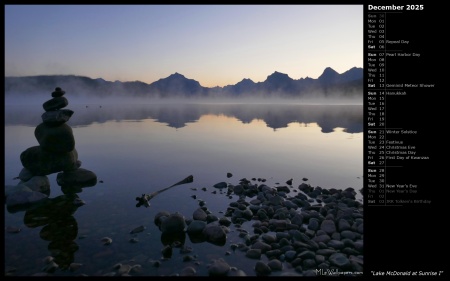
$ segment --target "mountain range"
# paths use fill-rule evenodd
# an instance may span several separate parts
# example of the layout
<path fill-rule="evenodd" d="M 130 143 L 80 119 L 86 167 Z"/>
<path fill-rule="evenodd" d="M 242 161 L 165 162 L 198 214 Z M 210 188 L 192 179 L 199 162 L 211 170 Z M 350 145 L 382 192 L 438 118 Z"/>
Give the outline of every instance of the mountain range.
<path fill-rule="evenodd" d="M 327 98 L 362 98 L 363 88 L 363 68 L 354 67 L 340 74 L 328 66 L 317 79 L 309 78 L 292 79 L 286 74 L 275 71 L 262 82 L 254 82 L 250 79 L 244 79 L 236 84 L 222 87 L 214 87 L 210 88 L 201 86 L 198 81 L 187 78 L 181 74 L 175 73 L 165 78 L 160 79 L 150 84 L 139 81 L 128 82 L 114 81 L 107 81 L 101 78 L 93 79 L 85 76 L 69 75 L 45 75 L 14 77 L 5 77 L 5 96 L 19 94 L 30 95 L 51 93 L 55 87 L 60 87 L 74 96 L 117 97 L 156 97 L 161 98 L 184 97 L 197 98 L 212 97 L 217 98 L 246 97 L 250 98 L 261 97 L 312 98 L 320 97 Z"/>

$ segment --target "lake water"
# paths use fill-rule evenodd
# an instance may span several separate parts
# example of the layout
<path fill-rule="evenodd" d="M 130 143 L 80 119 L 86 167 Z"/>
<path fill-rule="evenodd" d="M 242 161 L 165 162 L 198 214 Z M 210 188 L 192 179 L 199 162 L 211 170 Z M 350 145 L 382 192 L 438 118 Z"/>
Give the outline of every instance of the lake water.
<path fill-rule="evenodd" d="M 178 274 L 186 266 L 194 266 L 198 275 L 207 275 L 207 265 L 213 259 L 222 258 L 248 275 L 255 275 L 253 268 L 255 261 L 245 257 L 245 253 L 232 252 L 229 246 L 242 240 L 231 225 L 226 245 L 220 246 L 205 242 L 199 243 L 185 239 L 185 245 L 192 248 L 190 255 L 197 257 L 195 261 L 182 261 L 185 254 L 175 251 L 170 259 L 162 260 L 160 267 L 153 266 L 152 261 L 161 260 L 163 244 L 161 233 L 154 223 L 155 214 L 161 211 L 178 212 L 190 218 L 202 199 L 212 214 L 222 218 L 231 201 L 237 201 L 237 196 L 227 196 L 225 192 L 213 187 L 215 183 L 224 182 L 238 184 L 240 179 L 263 179 L 267 186 L 286 185 L 287 180 L 292 179 L 294 188 L 304 182 L 313 186 L 341 189 L 349 187 L 360 190 L 363 185 L 363 105 L 339 105 L 300 104 L 295 102 L 269 103 L 154 102 L 122 103 L 83 102 L 71 103 L 67 107 L 75 112 L 67 124 L 72 127 L 81 167 L 93 171 L 99 180 L 95 186 L 84 188 L 77 194 L 86 204 L 65 214 L 61 211 L 37 210 L 27 210 L 10 213 L 5 206 L 5 226 L 21 228 L 19 233 L 5 233 L 5 265 L 12 275 L 22 276 L 40 273 L 45 266 L 44 257 L 57 255 L 66 261 L 83 264 L 75 271 L 57 269 L 52 275 L 104 275 L 117 263 L 141 264 L 141 270 L 130 274 L 142 276 Z M 13 103 L 5 105 L 5 185 L 18 184 L 17 176 L 21 170 L 20 153 L 29 147 L 38 145 L 33 131 L 41 121 L 42 103 L 22 105 Z M 144 193 L 150 193 L 174 184 L 193 174 L 193 183 L 176 186 L 152 198 L 150 208 L 136 207 L 136 197 Z M 64 206 L 63 193 L 56 182 L 56 174 L 50 174 L 49 178 L 51 186 L 50 198 L 54 199 L 54 206 Z M 57 219 L 39 223 L 40 212 Z M 130 234 L 131 230 L 141 225 L 147 228 L 142 233 Z M 114 243 L 106 246 L 100 241 L 104 237 L 111 237 Z M 137 243 L 129 242 L 132 237 L 139 239 Z M 242 226 L 251 230 L 251 223 Z"/>

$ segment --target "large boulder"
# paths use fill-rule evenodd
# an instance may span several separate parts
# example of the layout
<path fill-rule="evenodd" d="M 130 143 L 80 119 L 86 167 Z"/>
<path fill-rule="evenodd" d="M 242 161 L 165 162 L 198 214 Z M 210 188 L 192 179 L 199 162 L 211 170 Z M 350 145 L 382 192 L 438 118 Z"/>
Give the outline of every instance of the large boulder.
<path fill-rule="evenodd" d="M 95 173 L 89 170 L 81 168 L 79 168 L 75 170 L 62 172 L 57 174 L 57 184 L 61 186 L 82 187 L 88 187 L 96 185 L 97 181 L 97 177 Z"/>
<path fill-rule="evenodd" d="M 227 236 L 225 231 L 223 227 L 219 225 L 213 224 L 209 224 L 203 229 L 202 233 L 206 240 L 207 241 L 215 245 L 217 245 L 221 246 L 225 245 Z"/>
<path fill-rule="evenodd" d="M 48 200 L 48 196 L 46 194 L 36 191 L 31 190 L 29 187 L 23 184 L 19 184 L 16 186 L 7 186 L 5 192 L 6 198 L 5 202 L 8 211 L 12 213 L 25 210 L 30 207 L 45 200 Z"/>
<path fill-rule="evenodd" d="M 33 177 L 26 181 L 21 181 L 20 184 L 27 186 L 33 191 L 41 192 L 48 195 L 50 192 L 50 182 L 47 176 L 33 176 Z"/>
<path fill-rule="evenodd" d="M 160 229 L 163 234 L 171 234 L 183 232 L 183 234 L 187 226 L 185 221 L 185 217 L 179 213 L 174 213 L 169 215 L 169 216 L 162 220 L 161 224 Z"/>
<path fill-rule="evenodd" d="M 194 220 L 192 221 L 191 221 L 187 228 L 187 233 L 190 235 L 197 235 L 202 234 L 203 231 L 207 224 L 205 221 L 201 220 Z"/>
<path fill-rule="evenodd" d="M 207 219 L 208 214 L 201 208 L 199 208 L 195 210 L 193 214 L 193 219 L 195 220 L 206 221 Z"/>
<path fill-rule="evenodd" d="M 36 138 L 40 145 L 43 150 L 51 152 L 68 152 L 72 151 L 75 147 L 75 140 L 73 134 L 72 128 L 66 124 L 62 124 L 58 126 L 52 126 L 45 123 L 40 123 L 35 129 L 34 133 Z"/>
<path fill-rule="evenodd" d="M 39 146 L 34 146 L 27 149 L 21 153 L 20 158 L 23 167 L 27 169 L 34 175 L 41 175 L 41 176 L 63 171 L 69 171 L 74 170 L 78 168 L 77 164 L 78 156 L 76 148 L 69 152 L 55 153 L 57 152 L 49 152 L 44 150 Z"/>

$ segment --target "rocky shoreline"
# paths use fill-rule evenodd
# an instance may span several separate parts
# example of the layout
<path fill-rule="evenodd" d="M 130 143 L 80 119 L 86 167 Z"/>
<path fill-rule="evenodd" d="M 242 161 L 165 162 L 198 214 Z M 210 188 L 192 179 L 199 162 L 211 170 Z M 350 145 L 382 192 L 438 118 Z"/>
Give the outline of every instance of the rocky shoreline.
<path fill-rule="evenodd" d="M 212 193 L 228 197 L 231 201 L 226 211 L 219 217 L 210 212 L 204 200 L 199 200 L 199 207 L 190 214 L 172 213 L 162 210 L 157 212 L 153 221 L 161 232 L 161 259 L 154 260 L 147 257 L 140 260 L 119 261 L 108 269 L 100 270 L 90 276 L 148 276 L 149 268 L 157 268 L 165 266 L 165 262 L 178 252 L 182 255 L 183 262 L 179 265 L 160 272 L 159 276 L 304 276 L 334 275 L 361 276 L 363 271 L 363 204 L 356 199 L 357 192 L 351 187 L 344 190 L 314 187 L 304 182 L 294 187 L 291 181 L 271 187 L 266 185 L 264 179 L 249 179 L 243 178 L 236 184 L 221 182 L 214 185 Z M 208 263 L 199 262 L 200 258 L 192 253 L 196 251 L 185 243 L 186 235 L 193 244 L 205 242 L 220 246 L 228 244 L 223 258 L 210 259 Z M 45 276 L 58 275 L 58 265 L 49 255 L 41 272 L 33 275 Z M 65 270 L 76 276 L 88 276 L 84 273 L 82 264 L 73 262 Z M 230 266 L 225 257 L 234 255 L 247 260 L 237 264 L 246 264 L 245 268 Z M 134 235 L 129 242 L 138 243 L 137 233 L 145 231 L 146 227 L 138 226 L 129 232 Z M 100 240 L 106 245 L 114 243 L 112 238 L 104 237 Z M 241 241 L 228 242 L 230 234 L 237 235 Z M 5 275 L 17 275 L 11 268 Z M 247 268 L 250 262 L 252 269 Z M 195 194 L 191 198 L 198 199 Z"/>
<path fill-rule="evenodd" d="M 356 200 L 356 192 L 352 187 L 343 190 L 314 187 L 302 182 L 296 189 L 292 185 L 292 180 L 286 181 L 287 185 L 279 185 L 271 188 L 265 184 L 263 179 L 248 180 L 244 177 L 236 186 L 223 181 L 213 186 L 224 191 L 231 199 L 233 194 L 239 196 L 238 201 L 232 201 L 223 217 L 219 218 L 209 212 L 207 207 L 200 202 L 200 206 L 190 217 L 177 213 L 159 212 L 154 220 L 163 234 L 170 236 L 185 230 L 191 241 L 205 241 L 218 245 L 224 245 L 231 225 L 239 232 L 242 242 L 231 244 L 231 251 L 243 251 L 247 258 L 255 260 L 253 269 L 256 276 L 267 276 L 276 271 L 281 271 L 286 264 L 295 269 L 295 275 L 305 276 L 328 275 L 343 275 L 357 276 L 363 273 L 363 204 Z M 209 276 L 247 276 L 242 270 L 229 266 L 223 259 L 215 259 L 208 266 Z M 196 275 L 196 270 L 192 267 L 186 267 L 174 275 Z M 162 252 L 170 251 L 179 241 L 169 239 Z M 241 224 L 251 221 L 253 233 L 241 228 Z M 261 261 L 264 255 L 268 262 Z"/>

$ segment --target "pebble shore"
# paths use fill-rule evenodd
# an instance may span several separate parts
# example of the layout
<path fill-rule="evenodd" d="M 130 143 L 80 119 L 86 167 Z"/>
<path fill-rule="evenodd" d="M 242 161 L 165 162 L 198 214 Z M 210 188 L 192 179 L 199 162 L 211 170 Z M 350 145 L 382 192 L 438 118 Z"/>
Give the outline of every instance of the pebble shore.
<path fill-rule="evenodd" d="M 363 204 L 356 199 L 357 193 L 352 187 L 344 190 L 314 187 L 306 183 L 307 179 L 299 185 L 294 186 L 291 178 L 284 184 L 269 187 L 262 178 L 242 179 L 234 184 L 222 181 L 207 189 L 202 189 L 218 195 L 227 197 L 230 201 L 227 209 L 219 217 L 210 212 L 205 201 L 199 200 L 199 207 L 190 214 L 171 213 L 161 210 L 155 215 L 154 222 L 162 233 L 161 260 L 155 260 L 144 258 L 127 262 L 119 261 L 108 268 L 89 275 L 84 273 L 82 264 L 73 262 L 68 268 L 71 275 L 78 276 L 148 276 L 146 268 L 159 268 L 177 251 L 184 257 L 180 264 L 162 272 L 160 276 L 302 276 L 337 275 L 355 276 L 362 275 L 363 269 Z M 198 256 L 192 254 L 196 247 L 201 247 L 201 241 L 224 247 L 224 258 L 213 258 L 207 263 L 201 263 Z M 51 256 L 45 258 L 45 266 L 35 276 L 45 276 L 58 275 L 58 265 Z M 244 260 L 241 264 L 252 264 L 252 269 L 230 266 L 225 257 L 234 255 Z M 129 232 L 133 234 L 145 231 L 146 227 L 138 226 Z M 115 242 L 109 237 L 103 237 L 100 242 L 108 245 Z M 238 236 L 240 240 L 231 242 L 227 240 L 231 233 Z M 7 268 L 5 275 L 20 275 L 11 268 Z M 195 246 L 186 246 L 184 238 L 186 234 Z M 139 239 L 135 237 L 130 239 L 129 243 L 139 243 Z M 198 197 L 193 193 L 193 200 Z M 228 172 L 227 177 L 233 176 Z M 199 190 L 192 188 L 193 192 Z"/>

